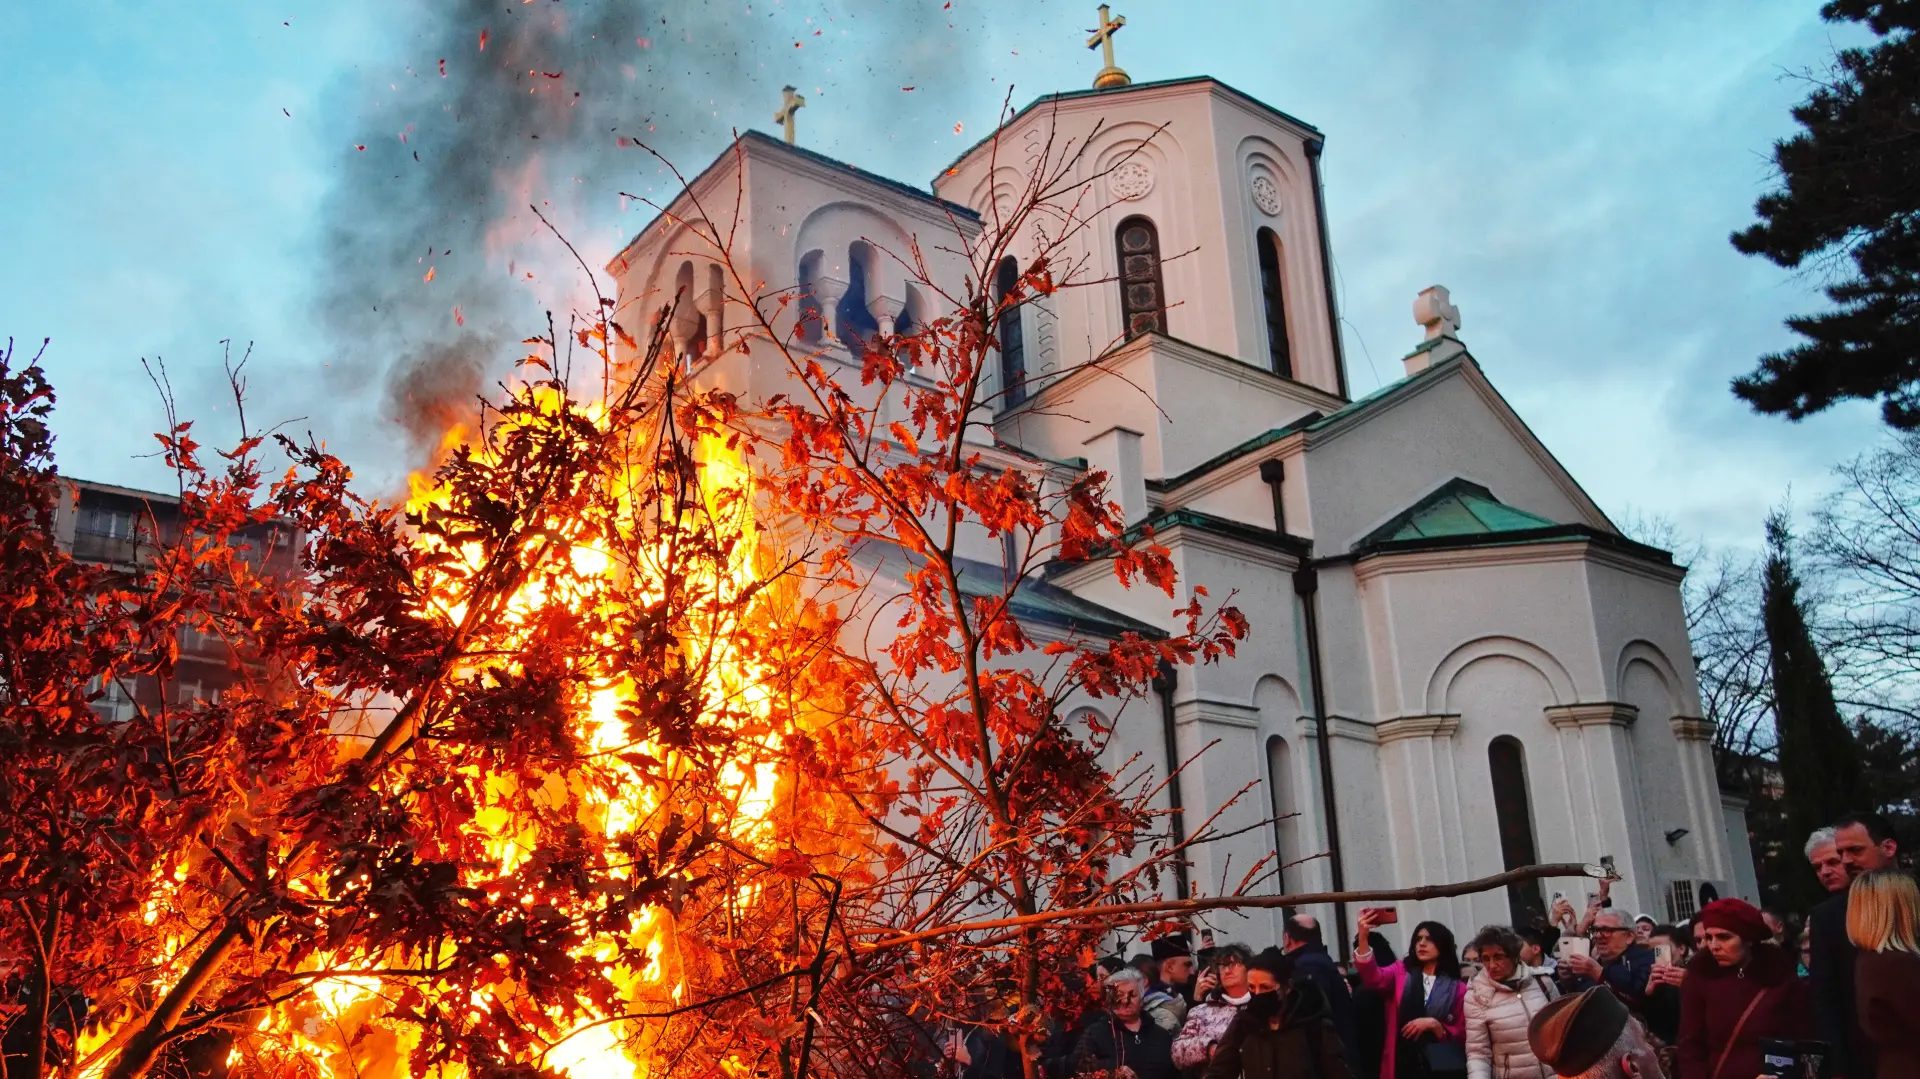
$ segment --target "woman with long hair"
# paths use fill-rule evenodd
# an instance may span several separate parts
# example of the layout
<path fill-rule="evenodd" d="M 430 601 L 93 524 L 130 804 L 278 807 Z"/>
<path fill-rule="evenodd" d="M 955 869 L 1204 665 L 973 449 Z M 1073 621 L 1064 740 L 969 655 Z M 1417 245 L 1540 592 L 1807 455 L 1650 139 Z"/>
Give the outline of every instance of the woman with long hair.
<path fill-rule="evenodd" d="M 1891 1077 L 1920 1075 L 1920 996 L 1913 989 L 1920 981 L 1920 889 L 1911 875 L 1890 868 L 1866 872 L 1853 881 L 1848 899 L 1847 935 L 1858 949 L 1855 968 L 1856 1006 L 1860 1024 L 1878 1052 L 1878 1075 Z"/>
<path fill-rule="evenodd" d="M 1680 1079 L 1741 1079 L 1762 1074 L 1761 1042 L 1765 1039 L 1798 1040 L 1808 1034 L 1808 1004 L 1804 982 L 1797 976 L 1794 960 L 1771 940 L 1772 932 L 1758 909 L 1740 899 L 1726 898 L 1709 903 L 1698 915 L 1705 947 L 1690 960 L 1681 987 L 1681 1016 L 1679 1049 Z"/>
<path fill-rule="evenodd" d="M 1355 953 L 1355 965 L 1362 984 L 1384 995 L 1388 1019 L 1388 1034 L 1381 1062 L 1381 1079 L 1464 1079 L 1466 1071 L 1464 1000 L 1466 987 L 1453 933 L 1441 923 L 1425 920 L 1414 927 L 1405 959 L 1385 966 L 1378 965 L 1371 949 Z M 1361 912 L 1358 925 L 1361 938 L 1368 939 L 1378 922 L 1379 912 L 1370 908 Z"/>

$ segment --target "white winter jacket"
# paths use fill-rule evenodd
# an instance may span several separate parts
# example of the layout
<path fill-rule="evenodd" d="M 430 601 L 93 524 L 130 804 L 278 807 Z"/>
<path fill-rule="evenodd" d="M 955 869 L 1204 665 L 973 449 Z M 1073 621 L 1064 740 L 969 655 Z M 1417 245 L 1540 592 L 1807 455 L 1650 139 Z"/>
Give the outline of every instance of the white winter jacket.
<path fill-rule="evenodd" d="M 1495 983 L 1483 969 L 1468 986 L 1464 1004 L 1469 1079 L 1553 1079 L 1553 1071 L 1540 1063 L 1532 1053 L 1527 1032 L 1533 1016 L 1558 994 L 1550 975 L 1544 969 L 1521 966 L 1510 984 Z"/>

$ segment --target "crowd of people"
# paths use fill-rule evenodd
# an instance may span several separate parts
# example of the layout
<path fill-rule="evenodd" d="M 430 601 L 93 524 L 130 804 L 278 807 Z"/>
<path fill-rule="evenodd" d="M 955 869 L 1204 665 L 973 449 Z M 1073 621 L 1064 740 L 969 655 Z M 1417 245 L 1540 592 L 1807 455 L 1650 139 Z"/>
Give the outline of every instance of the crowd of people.
<path fill-rule="evenodd" d="M 1605 881 L 1581 911 L 1557 895 L 1547 925 L 1482 927 L 1462 948 L 1448 925 L 1426 920 L 1410 928 L 1405 956 L 1397 956 L 1380 928 L 1398 919 L 1391 907 L 1361 910 L 1348 964 L 1335 961 L 1313 917 L 1289 916 L 1279 945 L 1256 952 L 1238 943 L 1193 947 L 1186 935 L 1161 936 L 1141 955 L 1107 958 L 1089 974 L 1101 1004 L 1075 1023 L 1062 1023 L 1040 1056 L 1050 1079 L 1108 1075 L 1117 1079 L 1609 1079 L 1920 1079 L 1920 887 L 1898 864 L 1898 847 L 1884 819 L 1859 814 L 1813 834 L 1805 853 L 1828 898 L 1799 920 L 1731 898 L 1714 900 L 1680 926 L 1612 909 Z M 1021 1069 L 1003 1046 L 973 1045 L 974 1032 L 946 1043 L 941 1064 L 954 1079 L 1012 1079 Z"/>

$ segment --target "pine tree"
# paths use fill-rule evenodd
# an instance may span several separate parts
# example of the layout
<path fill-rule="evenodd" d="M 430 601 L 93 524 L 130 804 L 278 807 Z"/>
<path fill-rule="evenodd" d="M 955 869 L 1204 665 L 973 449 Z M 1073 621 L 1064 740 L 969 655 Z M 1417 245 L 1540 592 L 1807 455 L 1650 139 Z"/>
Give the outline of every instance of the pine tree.
<path fill-rule="evenodd" d="M 1834 309 L 1790 318 L 1786 322 L 1804 341 L 1782 352 L 1763 357 L 1756 370 L 1733 381 L 1733 391 L 1757 410 L 1798 419 L 1848 399 L 1881 400 L 1885 422 L 1902 429 L 1920 428 L 1920 223 L 1920 138 L 1916 138 L 1916 109 L 1920 107 L 1920 0 L 1833 0 L 1821 8 L 1826 20 L 1862 22 L 1880 38 L 1872 47 L 1846 49 L 1793 115 L 1804 130 L 1776 143 L 1772 154 L 1781 187 L 1760 197 L 1755 208 L 1760 221 L 1730 238 L 1737 249 L 1789 268 L 1832 266 L 1835 280 L 1825 289 Z"/>
<path fill-rule="evenodd" d="M 1763 576 L 1762 614 L 1769 641 L 1779 766 L 1788 836 L 1799 839 L 1859 806 L 1865 790 L 1859 747 L 1838 709 L 1826 668 L 1810 633 L 1791 556 L 1792 535 L 1784 514 L 1776 513 L 1767 520 L 1768 555 Z M 1786 890 L 1808 899 L 1818 898 L 1812 876 L 1802 872 Z"/>

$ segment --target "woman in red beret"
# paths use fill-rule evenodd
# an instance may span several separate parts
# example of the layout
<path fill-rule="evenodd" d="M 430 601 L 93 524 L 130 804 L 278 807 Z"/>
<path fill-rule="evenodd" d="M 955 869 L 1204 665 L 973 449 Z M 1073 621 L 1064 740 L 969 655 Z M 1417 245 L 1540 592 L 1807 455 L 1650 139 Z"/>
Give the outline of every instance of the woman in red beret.
<path fill-rule="evenodd" d="M 1799 1039 L 1807 1036 L 1808 1004 L 1792 958 L 1770 940 L 1771 932 L 1758 908 L 1738 899 L 1720 899 L 1709 904 L 1699 915 L 1706 946 L 1688 963 L 1682 987 L 1679 1079 L 1749 1079 L 1762 1073 L 1761 1040 L 1770 1038 Z"/>

